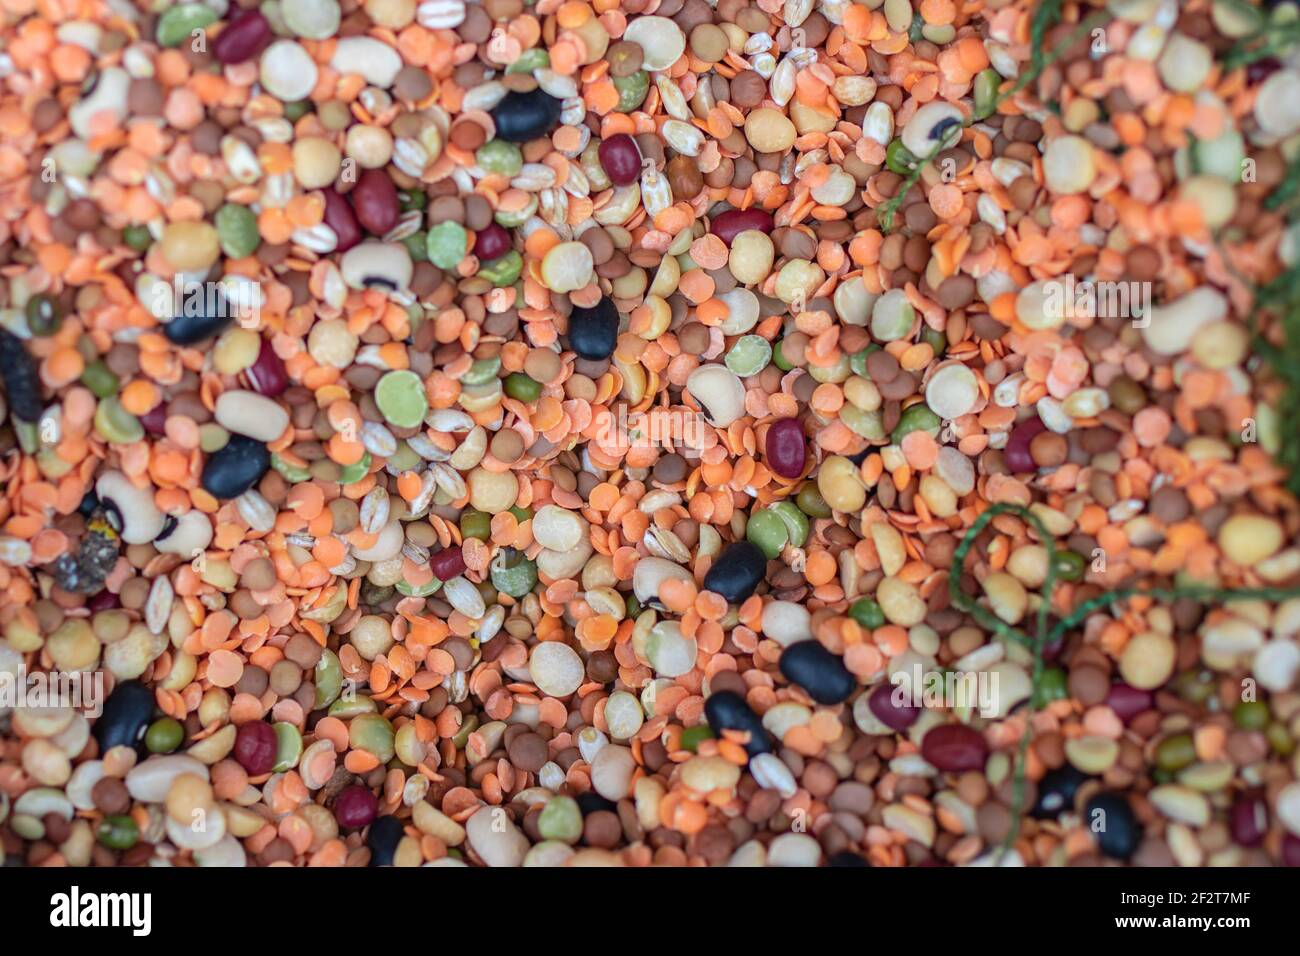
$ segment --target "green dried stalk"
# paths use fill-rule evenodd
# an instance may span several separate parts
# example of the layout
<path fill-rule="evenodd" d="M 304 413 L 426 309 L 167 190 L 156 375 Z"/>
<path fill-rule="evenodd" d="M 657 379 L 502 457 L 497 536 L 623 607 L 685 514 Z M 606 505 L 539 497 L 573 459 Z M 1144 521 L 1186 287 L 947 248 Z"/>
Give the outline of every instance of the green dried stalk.
<path fill-rule="evenodd" d="M 1025 507 L 1000 502 L 991 506 L 976 519 L 955 550 L 949 572 L 949 595 L 952 606 L 1003 638 L 1028 647 L 1033 655 L 1031 682 L 1033 691 L 1027 704 L 1025 728 L 1018 744 L 1013 780 L 1012 826 L 999 848 L 998 864 L 1019 837 L 1021 818 L 1024 812 L 1028 748 L 1032 740 L 1033 716 L 1042 697 L 1045 664 L 1043 656 L 1045 649 L 1093 615 L 1139 595 L 1168 603 L 1185 598 L 1204 603 L 1252 599 L 1276 602 L 1300 596 L 1300 588 L 1225 588 L 1203 585 L 1192 585 L 1169 588 L 1130 587 L 1112 590 L 1080 605 L 1049 630 L 1047 624 L 1057 577 L 1057 547 L 1053 537 L 1039 518 Z M 1015 515 L 1031 527 L 1047 552 L 1047 571 L 1036 616 L 1036 637 L 1031 637 L 1002 621 L 961 589 L 961 579 L 965 562 L 978 537 L 995 518 L 1003 514 Z"/>
<path fill-rule="evenodd" d="M 1032 52 L 1028 68 L 1022 72 L 1013 85 L 993 99 L 987 110 L 975 116 L 965 125 L 983 120 L 994 114 L 1002 104 L 1035 82 L 1044 69 L 1058 60 L 1065 50 L 1094 29 L 1107 23 L 1110 17 L 1104 10 L 1094 13 L 1079 23 L 1060 46 L 1050 52 L 1046 47 L 1045 35 L 1060 21 L 1063 0 L 1048 0 L 1038 6 L 1031 23 L 1030 33 Z M 923 170 L 943 149 L 938 146 L 934 151 L 919 160 L 900 184 L 894 196 L 879 207 L 878 220 L 883 234 L 889 234 L 892 230 L 895 217 L 908 191 L 919 181 Z"/>

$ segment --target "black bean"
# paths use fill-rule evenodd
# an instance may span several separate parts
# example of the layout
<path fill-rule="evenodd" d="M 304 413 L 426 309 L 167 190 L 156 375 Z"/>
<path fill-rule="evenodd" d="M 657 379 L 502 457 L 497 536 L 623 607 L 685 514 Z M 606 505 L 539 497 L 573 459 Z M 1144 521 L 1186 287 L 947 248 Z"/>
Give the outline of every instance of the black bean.
<path fill-rule="evenodd" d="M 1080 786 L 1089 779 L 1087 775 L 1068 763 L 1045 774 L 1038 784 L 1038 798 L 1030 814 L 1037 819 L 1054 819 L 1063 812 L 1073 809 L 1075 796 Z"/>
<path fill-rule="evenodd" d="M 710 695 L 705 702 L 705 716 L 715 736 L 721 737 L 724 730 L 749 731 L 750 738 L 746 745 L 746 751 L 751 757 L 772 751 L 770 736 L 757 715 L 740 695 L 732 691 L 719 691 Z"/>
<path fill-rule="evenodd" d="M 746 540 L 729 544 L 706 574 L 703 584 L 704 588 L 720 595 L 733 604 L 741 603 L 751 596 L 764 577 L 766 569 L 766 558 L 757 546 Z"/>
<path fill-rule="evenodd" d="M 404 835 L 404 829 L 396 817 L 389 815 L 377 818 L 371 825 L 367 834 L 367 845 L 371 851 L 370 867 L 393 866 L 396 849 Z"/>
<path fill-rule="evenodd" d="M 829 705 L 841 703 L 851 695 L 857 686 L 856 679 L 845 667 L 840 657 L 832 653 L 816 639 L 797 642 L 785 648 L 779 661 L 780 672 L 790 681 L 803 689 L 817 702 Z"/>
<path fill-rule="evenodd" d="M 496 138 L 512 142 L 526 142 L 548 134 L 556 127 L 562 110 L 561 101 L 551 96 L 539 88 L 526 93 L 510 91 L 491 112 L 496 126 Z"/>
<path fill-rule="evenodd" d="M 212 302 L 202 301 L 208 297 L 193 296 L 185 299 L 185 307 L 173 318 L 162 326 L 166 338 L 175 344 L 183 346 L 193 345 L 218 334 L 233 322 L 233 311 L 224 300 Z"/>
<path fill-rule="evenodd" d="M 38 421 L 44 409 L 39 374 L 35 362 L 20 339 L 7 330 L 0 329 L 0 376 L 4 383 L 11 413 L 15 419 L 30 423 Z"/>
<path fill-rule="evenodd" d="M 237 498 L 256 484 L 270 467 L 270 454 L 264 443 L 246 436 L 232 435 L 227 444 L 209 457 L 203 470 L 201 480 L 202 487 L 215 497 L 223 500 Z"/>
<path fill-rule="evenodd" d="M 93 734 L 98 742 L 101 756 L 114 746 L 126 746 L 141 749 L 145 733 L 152 720 L 155 699 L 153 691 L 141 682 L 134 680 L 127 680 L 117 684 L 112 692 L 104 702 L 102 712 L 93 727 Z"/>
<path fill-rule="evenodd" d="M 97 495 L 92 486 L 85 494 L 78 507 L 78 513 L 84 518 L 89 519 L 99 506 L 99 500 Z"/>
<path fill-rule="evenodd" d="M 579 358 L 594 361 L 608 359 L 613 353 L 617 341 L 619 316 L 613 301 L 603 296 L 596 306 L 588 308 L 575 306 L 570 314 L 568 336 L 570 346 Z"/>
<path fill-rule="evenodd" d="M 600 795 L 594 791 L 590 791 L 575 796 L 575 800 L 584 816 L 600 811 L 617 812 L 617 804 Z"/>
<path fill-rule="evenodd" d="M 1120 794 L 1112 792 L 1096 794 L 1086 805 L 1083 823 L 1094 834 L 1098 847 L 1103 854 L 1114 859 L 1126 860 L 1132 856 L 1142 839 L 1143 828 L 1137 819 L 1127 799 Z"/>

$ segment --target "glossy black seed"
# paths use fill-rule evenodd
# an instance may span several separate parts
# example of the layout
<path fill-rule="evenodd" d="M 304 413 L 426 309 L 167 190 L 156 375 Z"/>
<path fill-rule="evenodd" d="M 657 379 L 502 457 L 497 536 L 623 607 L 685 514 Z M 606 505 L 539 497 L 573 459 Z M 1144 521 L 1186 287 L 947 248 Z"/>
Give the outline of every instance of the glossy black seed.
<path fill-rule="evenodd" d="M 510 91 L 491 112 L 496 128 L 497 138 L 511 142 L 526 142 L 549 134 L 558 123 L 562 109 L 561 101 L 551 96 L 539 88 L 526 93 Z"/>
<path fill-rule="evenodd" d="M 575 796 L 575 801 L 584 816 L 600 811 L 617 812 L 617 804 L 593 791 L 589 791 Z"/>
<path fill-rule="evenodd" d="M 866 859 L 858 854 L 851 851 L 846 850 L 835 854 L 828 859 L 828 866 L 832 867 L 853 868 L 861 868 L 870 866 Z"/>
<path fill-rule="evenodd" d="M 855 678 L 845 667 L 841 658 L 831 652 L 816 639 L 797 642 L 785 648 L 779 661 L 780 671 L 788 680 L 802 688 L 817 702 L 829 705 L 841 703 L 849 697 L 857 686 Z"/>
<path fill-rule="evenodd" d="M 155 699 L 153 691 L 137 680 L 127 680 L 117 684 L 104 702 L 102 712 L 93 727 L 93 734 L 98 742 L 101 756 L 114 746 L 129 746 L 139 750 L 142 746 L 145 733 L 153 717 Z"/>
<path fill-rule="evenodd" d="M 92 487 L 85 494 L 78 507 L 78 513 L 84 518 L 90 518 L 91 516 L 99 506 L 99 499 Z"/>
<path fill-rule="evenodd" d="M 198 301 L 196 296 L 194 306 L 187 300 L 183 309 L 171 320 L 163 324 L 163 331 L 166 338 L 175 344 L 185 346 L 196 344 L 217 335 L 232 323 L 234 317 L 232 309 L 223 301 L 210 303 Z"/>
<path fill-rule="evenodd" d="M 393 866 L 396 849 L 404 835 L 404 829 L 395 816 L 388 815 L 377 818 L 371 825 L 367 833 L 367 845 L 371 851 L 370 867 Z"/>
<path fill-rule="evenodd" d="M 715 736 L 722 737 L 722 730 L 748 731 L 750 736 L 745 749 L 751 757 L 772 751 L 770 736 L 758 716 L 741 696 L 731 691 L 720 691 L 709 696 L 705 703 L 705 716 Z"/>
<path fill-rule="evenodd" d="M 1037 789 L 1038 798 L 1030 814 L 1037 819 L 1053 819 L 1063 812 L 1073 809 L 1075 796 L 1080 786 L 1090 777 L 1069 764 L 1065 764 L 1059 768 L 1050 771 L 1039 781 Z"/>
<path fill-rule="evenodd" d="M 1137 819 L 1128 801 L 1121 794 L 1108 792 L 1097 794 L 1088 801 L 1085 810 L 1083 824 L 1092 833 L 1100 851 L 1105 855 L 1114 859 L 1127 860 L 1133 855 L 1143 836 L 1143 828 Z"/>
<path fill-rule="evenodd" d="M 574 306 L 569 318 L 569 345 L 581 359 L 596 361 L 607 359 L 612 355 L 617 341 L 619 316 L 613 301 L 603 296 L 597 305 L 589 308 Z"/>
<path fill-rule="evenodd" d="M 729 544 L 707 573 L 703 582 L 704 588 L 719 594 L 732 604 L 740 604 L 753 594 L 759 583 L 764 579 L 767 561 L 761 550 L 747 540 Z"/>
<path fill-rule="evenodd" d="M 256 484 L 270 467 L 270 454 L 264 443 L 246 436 L 232 435 L 227 444 L 209 457 L 203 470 L 201 480 L 202 487 L 215 497 L 222 500 L 237 498 Z"/>
<path fill-rule="evenodd" d="M 29 423 L 38 421 L 44 409 L 40 379 L 36 364 L 21 339 L 4 329 L 0 329 L 0 377 L 4 384 L 10 410 L 14 418 Z"/>

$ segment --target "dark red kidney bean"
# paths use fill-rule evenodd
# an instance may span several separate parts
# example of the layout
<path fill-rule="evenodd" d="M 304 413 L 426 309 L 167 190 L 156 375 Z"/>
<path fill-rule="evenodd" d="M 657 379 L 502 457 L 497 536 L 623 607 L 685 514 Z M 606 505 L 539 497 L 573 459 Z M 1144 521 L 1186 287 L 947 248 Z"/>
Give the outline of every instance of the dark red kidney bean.
<path fill-rule="evenodd" d="M 1036 416 L 1016 425 L 1013 429 L 1003 452 L 1004 463 L 1012 473 L 1037 472 L 1038 466 L 1031 455 L 1029 446 L 1033 438 L 1046 430 L 1045 424 Z"/>
<path fill-rule="evenodd" d="M 764 210 L 751 208 L 746 210 L 729 210 L 713 217 L 710 227 L 711 232 L 729 246 L 742 231 L 757 230 L 770 234 L 774 227 L 773 219 L 770 213 Z"/>
<path fill-rule="evenodd" d="M 481 262 L 489 262 L 496 259 L 510 251 L 513 245 L 513 241 L 510 232 L 497 223 L 493 222 L 476 234 L 474 254 Z"/>
<path fill-rule="evenodd" d="M 638 180 L 641 172 L 641 154 L 636 142 L 629 134 L 620 133 L 602 141 L 598 148 L 598 158 L 603 169 L 614 185 L 628 185 Z"/>
<path fill-rule="evenodd" d="M 796 418 L 782 418 L 770 425 L 765 438 L 766 463 L 773 472 L 783 478 L 794 479 L 802 475 L 806 462 L 806 448 L 802 426 Z"/>
<path fill-rule="evenodd" d="M 400 212 L 400 204 L 393 181 L 382 169 L 371 169 L 362 174 L 350 195 L 358 222 L 370 233 L 379 236 L 385 234 L 396 225 Z"/>
<path fill-rule="evenodd" d="M 277 746 L 277 737 L 271 725 L 261 720 L 252 720 L 241 725 L 238 730 L 234 747 L 234 756 L 236 760 L 250 776 L 260 776 L 271 772 L 274 765 Z"/>
<path fill-rule="evenodd" d="M 1246 79 L 1249 84 L 1255 85 L 1260 83 L 1274 72 L 1281 68 L 1281 62 L 1276 57 L 1268 57 L 1251 63 L 1247 66 Z"/>
<path fill-rule="evenodd" d="M 1242 794 L 1232 805 L 1229 815 L 1229 821 L 1233 839 L 1236 844 L 1246 847 L 1256 846 L 1261 842 L 1268 829 L 1269 821 L 1266 802 L 1258 794 Z"/>
<path fill-rule="evenodd" d="M 1122 682 L 1116 682 L 1112 686 L 1105 702 L 1126 725 L 1139 714 L 1152 709 L 1155 703 L 1154 695 L 1148 691 L 1138 689 Z"/>
<path fill-rule="evenodd" d="M 921 754 L 927 762 L 943 772 L 983 771 L 988 755 L 988 747 L 982 735 L 970 727 L 958 724 L 948 724 L 935 727 L 927 732 L 921 743 Z"/>
<path fill-rule="evenodd" d="M 114 609 L 120 606 L 119 596 L 106 589 L 98 592 L 87 599 L 86 606 L 88 610 L 95 612 Z"/>
<path fill-rule="evenodd" d="M 339 825 L 347 830 L 368 826 L 377 816 L 378 802 L 374 794 L 367 788 L 359 784 L 353 784 L 341 791 L 336 798 L 333 807 L 335 817 Z"/>
<path fill-rule="evenodd" d="M 443 549 L 430 557 L 429 562 L 430 569 L 438 579 L 445 582 L 464 572 L 466 567 L 461 547 L 449 547 Z"/>
<path fill-rule="evenodd" d="M 214 58 L 219 62 L 226 65 L 239 64 L 251 60 L 270 40 L 272 32 L 269 23 L 258 9 L 247 9 L 235 16 L 212 42 L 211 51 Z"/>
<path fill-rule="evenodd" d="M 260 394 L 272 397 L 280 395 L 288 388 L 289 380 L 284 363 L 274 351 L 269 340 L 262 339 L 258 357 L 252 366 L 245 373 L 251 387 Z"/>
<path fill-rule="evenodd" d="M 335 252 L 345 252 L 359 243 L 362 237 L 361 228 L 351 205 L 347 199 L 330 187 L 322 191 L 325 199 L 324 223 L 337 235 L 338 241 Z"/>
<path fill-rule="evenodd" d="M 1287 833 L 1283 841 L 1281 856 L 1283 865 L 1289 867 L 1300 867 L 1300 838 L 1293 834 Z"/>
<path fill-rule="evenodd" d="M 160 435 L 165 434 L 165 426 L 167 419 L 167 410 L 165 402 L 160 402 L 154 408 L 140 417 L 140 421 L 145 430 L 151 434 Z"/>
<path fill-rule="evenodd" d="M 868 705 L 871 712 L 879 721 L 896 732 L 903 732 L 912 726 L 920 716 L 920 708 L 907 703 L 899 704 L 895 702 L 894 696 L 895 692 L 904 690 L 899 686 L 886 682 L 877 686 L 868 696 Z"/>

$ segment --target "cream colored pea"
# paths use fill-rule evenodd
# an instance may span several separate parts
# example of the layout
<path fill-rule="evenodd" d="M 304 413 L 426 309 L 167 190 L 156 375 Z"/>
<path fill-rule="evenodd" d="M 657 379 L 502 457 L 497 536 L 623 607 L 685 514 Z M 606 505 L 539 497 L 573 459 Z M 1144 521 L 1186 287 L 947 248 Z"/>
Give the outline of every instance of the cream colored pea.
<path fill-rule="evenodd" d="M 161 242 L 163 254 L 168 263 L 179 271 L 188 272 L 201 272 L 211 267 L 221 255 L 217 231 L 211 224 L 204 222 L 187 221 L 170 223 L 164 230 Z"/>
<path fill-rule="evenodd" d="M 640 703 L 634 695 L 625 691 L 618 691 L 610 695 L 605 704 L 604 717 L 609 730 L 610 737 L 615 740 L 629 740 L 640 730 L 644 720 L 644 714 Z"/>
<path fill-rule="evenodd" d="M 217 371 L 224 375 L 236 375 L 253 365 L 259 354 L 262 339 L 256 331 L 239 327 L 228 329 L 218 340 L 213 349 L 213 364 Z"/>
<path fill-rule="evenodd" d="M 359 341 L 356 335 L 350 331 L 346 321 L 342 319 L 329 319 L 316 322 L 308 335 L 308 351 L 313 360 L 319 364 L 341 369 L 347 368 L 355 357 Z"/>
<path fill-rule="evenodd" d="M 331 185 L 339 174 L 342 160 L 341 152 L 332 141 L 319 137 L 305 137 L 294 142 L 293 149 L 294 173 L 300 184 L 307 189 L 319 189 Z"/>
<path fill-rule="evenodd" d="M 870 525 L 869 534 L 880 561 L 883 572 L 888 576 L 896 575 L 903 567 L 907 559 L 905 545 L 901 534 L 891 525 L 885 522 L 876 522 Z"/>
<path fill-rule="evenodd" d="M 28 741 L 22 752 L 21 758 L 22 766 L 28 775 L 43 786 L 62 787 L 68 782 L 72 771 L 71 762 L 67 755 L 49 740 L 40 738 Z"/>
<path fill-rule="evenodd" d="M 877 587 L 875 598 L 885 617 L 890 623 L 909 628 L 921 623 L 925 618 L 928 610 L 927 605 L 915 585 L 901 578 L 891 576 L 882 579 Z"/>
<path fill-rule="evenodd" d="M 1148 632 L 1133 636 L 1125 646 L 1120 658 L 1119 671 L 1124 680 L 1134 687 L 1143 690 L 1152 690 L 1163 685 L 1173 673 L 1176 657 L 1176 648 L 1172 639 L 1163 634 Z"/>
<path fill-rule="evenodd" d="M 168 816 L 177 823 L 190 824 L 195 820 L 195 811 L 207 811 L 213 807 L 214 799 L 213 789 L 209 781 L 195 773 L 181 773 L 173 781 L 166 795 L 165 805 Z"/>
<path fill-rule="evenodd" d="M 850 362 L 850 357 L 847 352 L 842 352 L 837 360 L 830 365 L 809 365 L 807 369 L 808 373 L 816 382 L 838 384 L 847 380 L 852 373 L 852 368 Z"/>
<path fill-rule="evenodd" d="M 467 481 L 471 506 L 477 510 L 492 514 L 506 511 L 515 504 L 518 494 L 518 480 L 514 472 L 491 472 L 479 466 L 469 474 Z"/>
<path fill-rule="evenodd" d="M 776 109 L 762 107 L 751 112 L 745 122 L 745 134 L 748 141 L 758 152 L 771 153 L 783 152 L 792 146 L 797 136 L 795 124 L 787 116 Z"/>
<path fill-rule="evenodd" d="M 775 292 L 777 298 L 788 304 L 796 302 L 801 297 L 805 302 L 812 297 L 817 288 L 825 281 L 825 274 L 819 266 L 807 260 L 801 259 L 792 259 L 783 266 L 777 276 Z"/>
<path fill-rule="evenodd" d="M 614 296 L 620 298 L 640 298 L 645 292 L 649 283 L 649 279 L 645 270 L 635 266 L 626 274 L 615 280 L 611 283 Z"/>
<path fill-rule="evenodd" d="M 85 619 L 69 619 L 57 628 L 47 639 L 46 648 L 53 662 L 58 669 L 69 672 L 78 672 L 91 667 L 98 661 L 101 648 L 100 642 L 96 637 L 89 622 Z"/>
<path fill-rule="evenodd" d="M 1024 617 L 1028 604 L 1028 596 L 1023 585 L 1013 576 L 1004 572 L 997 572 L 990 575 L 984 582 L 984 591 L 989 600 L 990 608 L 997 617 L 1009 624 L 1016 624 Z"/>
<path fill-rule="evenodd" d="M 587 534 L 587 522 L 573 511 L 554 505 L 546 505 L 537 511 L 532 521 L 532 531 L 534 539 L 544 547 L 557 551 L 569 551 L 577 547 Z"/>
<path fill-rule="evenodd" d="M 1200 364 L 1208 369 L 1221 370 L 1237 365 L 1246 357 L 1249 346 L 1249 334 L 1242 325 L 1220 319 L 1200 328 L 1193 337 L 1191 346 L 1193 355 Z"/>
<path fill-rule="evenodd" d="M 675 255 L 669 254 L 662 257 L 648 291 L 655 296 L 665 298 L 673 293 L 678 287 L 681 274 L 681 267 Z"/>
<path fill-rule="evenodd" d="M 1089 141 L 1079 136 L 1067 135 L 1051 140 L 1042 160 L 1047 188 L 1056 194 L 1071 194 L 1080 193 L 1088 189 L 1096 175 L 1093 147 Z"/>
<path fill-rule="evenodd" d="M 614 571 L 612 559 L 607 555 L 596 553 L 588 560 L 582 570 L 581 582 L 584 590 L 592 590 L 612 587 L 618 582 L 618 578 Z"/>
<path fill-rule="evenodd" d="M 956 514 L 958 504 L 957 497 L 951 488 L 938 477 L 927 474 L 920 479 L 919 486 L 919 493 L 931 512 L 938 517 L 945 518 Z"/>
<path fill-rule="evenodd" d="M 356 649 L 358 653 L 364 660 L 371 661 L 388 652 L 394 643 L 388 621 L 380 615 L 366 615 L 360 619 L 348 635 L 348 640 Z"/>
<path fill-rule="evenodd" d="M 877 82 L 870 77 L 856 76 L 844 76 L 836 79 L 832 87 L 832 93 L 841 104 L 847 106 L 863 106 L 872 100 L 877 90 Z"/>
<path fill-rule="evenodd" d="M 1008 572 L 1028 588 L 1037 588 L 1045 581 L 1047 570 L 1047 553 L 1045 548 L 1039 545 L 1026 545 L 1013 551 L 1007 563 Z"/>
<path fill-rule="evenodd" d="M 594 277 L 594 262 L 590 248 L 583 243 L 575 241 L 561 242 L 552 247 L 546 254 L 542 262 L 541 271 L 543 281 L 550 290 L 557 292 L 571 292 L 582 288 L 590 283 Z"/>
<path fill-rule="evenodd" d="M 395 30 L 399 30 L 411 24 L 416 15 L 416 0 L 367 0 L 365 7 L 366 14 L 372 22 L 379 26 Z"/>
<path fill-rule="evenodd" d="M 411 722 L 402 725 L 396 732 L 394 738 L 394 752 L 401 761 L 409 766 L 415 767 L 423 760 L 427 753 L 427 749 L 425 745 L 418 737 L 415 724 Z"/>
<path fill-rule="evenodd" d="M 868 379 L 857 376 L 853 376 L 845 381 L 844 386 L 845 397 L 851 404 L 864 411 L 874 411 L 880 408 L 883 403 L 883 399 L 877 386 Z"/>
<path fill-rule="evenodd" d="M 529 660 L 529 673 L 533 683 L 546 695 L 554 697 L 564 697 L 576 691 L 582 682 L 585 672 L 581 659 L 573 648 L 559 641 L 545 641 L 534 647 Z"/>
<path fill-rule="evenodd" d="M 1219 177 L 1211 175 L 1196 175 L 1185 180 L 1180 188 L 1180 198 L 1198 207 L 1208 228 L 1216 229 L 1228 223 L 1234 217 L 1237 207 L 1237 201 L 1234 185 Z"/>
<path fill-rule="evenodd" d="M 836 510 L 850 513 L 859 511 L 864 507 L 866 500 L 866 488 L 859 474 L 858 468 L 848 458 L 837 455 L 831 455 L 822 464 L 817 477 L 818 489 L 826 503 Z"/>
<path fill-rule="evenodd" d="M 743 285 L 758 285 L 770 274 L 775 256 L 775 247 L 769 236 L 758 230 L 747 230 L 738 234 L 734 240 L 729 253 L 728 267 L 734 277 Z"/>
<path fill-rule="evenodd" d="M 739 781 L 742 769 L 737 765 L 719 756 L 694 756 L 681 766 L 680 777 L 683 784 L 699 793 L 708 793 L 715 790 L 729 790 L 735 787 Z"/>
<path fill-rule="evenodd" d="M 1064 745 L 1065 754 L 1068 760 L 1073 766 L 1087 774 L 1094 775 L 1103 774 L 1113 766 L 1119 755 L 1119 745 L 1117 741 L 1105 737 L 1092 735 L 1079 738 L 1068 739 Z"/>
<path fill-rule="evenodd" d="M 1219 529 L 1218 542 L 1225 555 L 1235 563 L 1246 567 L 1250 567 L 1271 556 L 1283 545 L 1283 530 L 1276 520 L 1262 515 L 1243 514 L 1230 517 Z"/>
<path fill-rule="evenodd" d="M 649 322 L 645 330 L 639 333 L 640 337 L 648 341 L 654 341 L 664 334 L 671 323 L 672 313 L 671 308 L 665 299 L 658 295 L 650 295 L 645 297 L 644 304 L 649 312 Z M 615 286 L 615 296 L 619 295 L 616 281 Z"/>
<path fill-rule="evenodd" d="M 345 143 L 346 153 L 349 158 L 355 159 L 358 165 L 363 168 L 383 168 L 393 156 L 394 143 L 391 133 L 382 127 L 358 124 L 350 128 L 347 134 Z"/>

